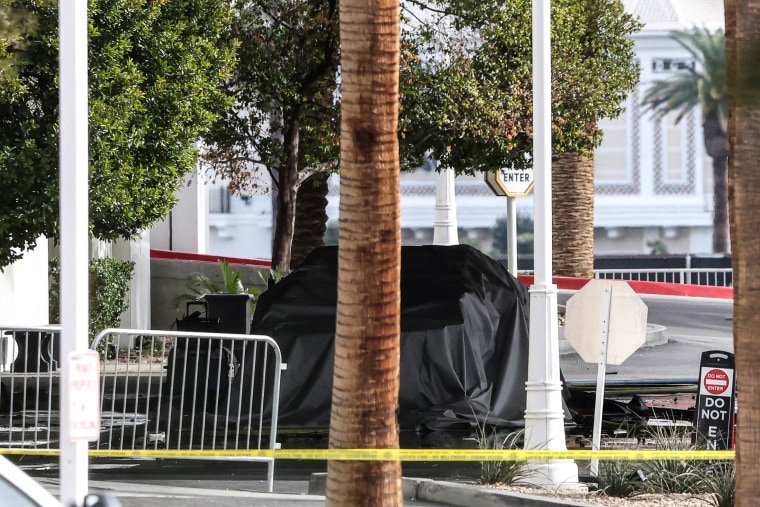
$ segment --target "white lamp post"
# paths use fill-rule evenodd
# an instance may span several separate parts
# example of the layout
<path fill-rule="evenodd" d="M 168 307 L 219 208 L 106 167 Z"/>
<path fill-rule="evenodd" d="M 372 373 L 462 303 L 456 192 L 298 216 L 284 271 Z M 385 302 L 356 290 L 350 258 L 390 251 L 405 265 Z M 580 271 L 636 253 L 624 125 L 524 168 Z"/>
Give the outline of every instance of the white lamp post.
<path fill-rule="evenodd" d="M 71 353 L 86 350 L 88 345 L 88 121 L 87 36 L 88 32 L 87 13 L 87 2 L 82 0 L 60 0 L 59 8 L 60 60 L 60 203 L 61 235 L 61 358 L 63 365 L 61 369 L 60 390 L 61 433 L 60 438 L 60 497 L 63 505 L 82 507 L 88 488 L 88 441 L 70 439 L 71 406 L 69 385 L 72 377 L 68 360 Z"/>
<path fill-rule="evenodd" d="M 440 170 L 436 175 L 436 197 L 433 245 L 455 245 L 459 244 L 458 239 L 455 196 L 455 175 L 453 170 L 449 169 Z"/>
<path fill-rule="evenodd" d="M 558 321 L 557 312 L 557 287 L 552 282 L 551 171 L 550 0 L 533 0 L 533 94 L 534 102 L 533 125 L 534 129 L 533 154 L 535 182 L 534 193 L 534 283 L 530 288 L 530 333 L 528 379 L 526 383 L 525 448 L 555 451 L 566 451 L 562 397 L 562 386 L 559 375 Z M 571 460 L 552 460 L 543 462 L 529 461 L 529 476 L 524 481 L 554 487 L 578 487 L 578 466 Z"/>

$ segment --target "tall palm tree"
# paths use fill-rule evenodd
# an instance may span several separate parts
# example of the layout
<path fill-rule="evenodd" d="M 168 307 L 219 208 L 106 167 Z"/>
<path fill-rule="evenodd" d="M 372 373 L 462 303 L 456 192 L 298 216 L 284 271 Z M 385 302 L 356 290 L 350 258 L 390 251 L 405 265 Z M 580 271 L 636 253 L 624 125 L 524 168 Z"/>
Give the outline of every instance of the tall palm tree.
<path fill-rule="evenodd" d="M 329 443 L 330 448 L 399 448 L 399 431 L 396 416 L 398 405 L 400 348 L 400 171 L 398 135 L 400 28 L 400 0 L 341 0 L 340 6 L 341 72 L 341 176 L 338 261 L 338 295 L 335 346 L 335 361 Z M 340 461 L 330 460 L 328 464 L 326 496 L 328 506 L 377 506 L 400 507 L 403 503 L 400 461 Z"/>
<path fill-rule="evenodd" d="M 594 261 L 593 247 L 594 243 L 594 161 L 593 157 L 575 153 L 566 153 L 558 156 L 552 167 L 552 253 L 552 266 L 554 275 L 577 277 L 593 277 Z"/>
<path fill-rule="evenodd" d="M 615 118 L 622 112 L 624 100 L 634 88 L 639 79 L 639 71 L 630 35 L 641 29 L 638 21 L 625 12 L 623 4 L 617 0 L 584 0 L 577 2 L 555 2 L 552 6 L 554 21 L 552 49 L 553 69 L 552 98 L 560 107 L 553 107 L 555 135 L 553 141 L 554 161 L 552 165 L 552 266 L 554 275 L 582 277 L 593 277 L 594 249 L 594 170 L 593 149 L 601 139 L 598 121 L 604 118 Z M 556 136 L 569 125 L 576 125 L 576 140 L 569 144 L 562 142 L 563 136 Z M 560 76 L 570 70 L 582 77 L 571 84 Z M 564 34 L 570 34 L 574 43 L 568 44 Z"/>
<path fill-rule="evenodd" d="M 326 212 L 329 173 L 321 171 L 313 174 L 300 184 L 297 193 L 293 240 L 291 245 L 290 264 L 291 270 L 298 267 L 312 250 L 322 245 L 328 217 Z"/>
<path fill-rule="evenodd" d="M 713 161 L 714 199 L 713 234 L 713 253 L 724 253 L 728 251 L 729 242 L 727 161 L 728 149 L 727 141 L 726 58 L 725 35 L 723 30 L 710 31 L 705 28 L 672 32 L 671 37 L 690 53 L 695 58 L 696 67 L 679 69 L 668 79 L 653 81 L 647 91 L 643 101 L 644 105 L 654 111 L 665 113 L 678 110 L 677 123 L 696 106 L 701 106 L 702 112 L 704 140 L 706 151 Z"/>
<path fill-rule="evenodd" d="M 760 46 L 760 0 L 725 0 L 729 116 L 728 121 L 728 134 L 732 259 L 734 274 L 734 346 L 736 362 L 737 384 L 740 388 L 742 400 L 736 435 L 736 507 L 754 506 L 760 494 L 760 434 L 756 429 L 760 418 L 760 376 L 757 372 L 757 366 L 760 362 L 760 349 L 757 345 L 756 331 L 760 326 L 760 315 L 757 311 L 760 301 L 760 236 L 757 232 L 760 228 L 760 174 L 755 163 L 760 157 L 760 99 L 760 83 L 756 69 L 758 50 Z M 746 80 L 751 76 L 756 82 Z"/>

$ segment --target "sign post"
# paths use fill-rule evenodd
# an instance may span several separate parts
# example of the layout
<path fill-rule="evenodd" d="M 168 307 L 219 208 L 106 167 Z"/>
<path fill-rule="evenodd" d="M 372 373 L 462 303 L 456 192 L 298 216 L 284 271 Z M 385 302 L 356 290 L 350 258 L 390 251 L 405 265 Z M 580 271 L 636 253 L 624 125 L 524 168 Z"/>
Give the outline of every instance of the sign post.
<path fill-rule="evenodd" d="M 607 364 L 620 365 L 634 352 L 646 342 L 646 328 L 648 308 L 641 299 L 625 281 L 591 280 L 567 301 L 564 331 L 565 337 L 585 362 L 590 363 L 597 362 L 597 379 L 592 448 L 597 451 L 600 447 L 603 404 Z M 590 467 L 592 475 L 596 477 L 598 470 L 598 460 L 592 460 Z"/>
<path fill-rule="evenodd" d="M 707 351 L 702 353 L 700 365 L 699 388 L 695 419 L 696 434 L 695 439 L 698 444 L 706 444 L 708 448 L 716 450 L 724 450 L 733 448 L 734 427 L 735 387 L 734 374 L 735 376 L 734 354 L 722 351 Z"/>
<path fill-rule="evenodd" d="M 513 276 L 517 276 L 517 226 L 515 197 L 527 196 L 532 191 L 534 184 L 533 169 L 501 169 L 497 171 L 484 173 L 484 178 L 486 183 L 496 196 L 507 196 L 507 264 L 508 270 Z"/>
<path fill-rule="evenodd" d="M 101 398 L 100 387 L 100 358 L 96 351 L 89 350 L 82 352 L 71 352 L 67 366 L 69 373 L 68 380 L 69 404 L 69 440 L 74 441 L 97 441 L 100 435 L 100 404 Z"/>

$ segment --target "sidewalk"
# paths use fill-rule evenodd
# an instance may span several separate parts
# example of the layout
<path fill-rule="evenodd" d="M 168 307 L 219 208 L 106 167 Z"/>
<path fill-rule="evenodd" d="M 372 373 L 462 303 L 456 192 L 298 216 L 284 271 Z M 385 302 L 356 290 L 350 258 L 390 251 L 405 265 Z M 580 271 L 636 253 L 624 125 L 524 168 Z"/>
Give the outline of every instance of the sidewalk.
<path fill-rule="evenodd" d="M 276 481 L 275 490 L 287 492 L 264 493 L 247 491 L 244 484 L 240 484 L 241 489 L 230 489 L 228 481 L 203 481 L 204 487 L 191 487 L 116 481 L 89 481 L 90 492 L 105 492 L 114 494 L 123 507 L 236 507 L 240 506 L 273 507 L 323 507 L 325 503 L 324 493 L 326 473 L 312 474 L 311 481 Z M 403 483 L 405 505 L 411 507 L 442 507 L 449 506 L 472 507 L 594 507 L 587 503 L 580 503 L 564 499 L 514 493 L 475 485 L 426 479 L 404 478 Z M 57 479 L 38 479 L 40 483 L 54 495 L 58 495 L 59 485 Z"/>

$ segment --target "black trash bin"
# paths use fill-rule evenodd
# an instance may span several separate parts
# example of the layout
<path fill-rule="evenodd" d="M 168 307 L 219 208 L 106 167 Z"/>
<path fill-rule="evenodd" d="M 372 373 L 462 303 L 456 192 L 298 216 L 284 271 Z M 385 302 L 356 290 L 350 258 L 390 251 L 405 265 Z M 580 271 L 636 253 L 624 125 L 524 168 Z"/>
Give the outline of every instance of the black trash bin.
<path fill-rule="evenodd" d="M 200 411 L 213 412 L 226 400 L 235 362 L 229 343 L 219 339 L 179 337 L 176 341 L 167 358 L 167 369 L 166 392 L 170 393 L 179 411 L 181 401 L 182 412 L 187 414 Z M 186 316 L 176 321 L 177 331 L 200 332 L 221 332 L 221 320 L 217 317 L 208 317 L 207 303 L 199 302 L 188 303 Z M 190 312 L 196 305 L 202 309 Z"/>
<path fill-rule="evenodd" d="M 16 356 L 12 366 L 12 372 L 45 372 L 57 370 L 58 365 L 59 351 L 58 337 L 57 333 L 49 333 L 33 331 L 13 331 L 13 337 L 16 343 Z"/>
<path fill-rule="evenodd" d="M 207 303 L 207 313 L 210 318 L 217 318 L 219 321 L 219 332 L 223 333 L 248 334 L 250 327 L 250 294 L 216 293 L 203 296 Z"/>

